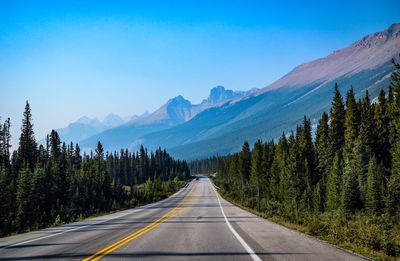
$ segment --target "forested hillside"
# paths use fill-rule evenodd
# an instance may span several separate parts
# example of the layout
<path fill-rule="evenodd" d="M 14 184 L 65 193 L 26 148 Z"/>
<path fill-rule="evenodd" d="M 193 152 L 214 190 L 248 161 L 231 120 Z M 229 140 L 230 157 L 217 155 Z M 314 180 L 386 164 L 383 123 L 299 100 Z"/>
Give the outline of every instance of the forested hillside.
<path fill-rule="evenodd" d="M 363 98 L 357 101 L 351 88 L 343 99 L 337 85 L 334 90 L 334 96 L 330 113 L 323 113 L 318 123 L 315 138 L 313 139 L 310 119 L 305 116 L 303 122 L 295 131 L 288 134 L 283 133 L 278 142 L 271 141 L 264 143 L 258 140 L 251 151 L 248 142 L 244 143 L 241 152 L 225 157 L 193 162 L 191 166 L 194 171 L 213 173 L 217 169 L 218 174 L 215 181 L 227 198 L 277 221 L 297 227 L 306 232 L 374 257 L 398 257 L 400 253 L 400 63 L 393 61 L 395 69 L 391 76 L 391 81 L 387 94 L 382 89 L 376 102 L 371 102 L 367 91 Z"/>
<path fill-rule="evenodd" d="M 10 156 L 10 119 L 6 120 L 0 127 L 0 236 L 17 231 L 24 231 L 75 220 L 95 214 L 128 207 L 132 207 L 161 199 L 178 190 L 182 185 L 182 181 L 190 178 L 190 172 L 185 161 L 174 160 L 165 150 L 158 149 L 150 153 L 142 146 L 137 154 L 122 150 L 118 153 L 105 153 L 102 144 L 99 142 L 95 151 L 82 155 L 78 144 L 66 144 L 61 141 L 57 132 L 53 130 L 47 138 L 46 146 L 37 145 L 34 133 L 30 106 L 27 101 L 25 109 L 19 142 L 19 147 Z"/>

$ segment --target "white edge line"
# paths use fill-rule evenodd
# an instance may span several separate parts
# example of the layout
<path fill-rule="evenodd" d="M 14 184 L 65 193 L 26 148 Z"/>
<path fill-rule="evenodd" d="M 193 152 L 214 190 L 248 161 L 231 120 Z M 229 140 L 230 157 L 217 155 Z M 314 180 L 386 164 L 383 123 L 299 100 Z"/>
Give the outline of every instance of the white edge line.
<path fill-rule="evenodd" d="M 183 188 L 171 196 L 165 199 L 158 202 L 152 203 L 145 206 L 143 206 L 137 209 L 134 209 L 131 211 L 122 215 L 114 217 L 110 219 L 101 220 L 101 221 L 95 223 L 89 224 L 71 229 L 70 229 L 53 234 L 48 235 L 16 243 L 10 245 L 2 246 L 0 247 L 0 251 L 3 250 L 17 246 L 22 245 L 40 240 L 52 237 L 66 233 L 71 232 L 85 228 L 95 225 L 96 225 L 119 218 L 120 218 L 133 213 L 139 212 L 159 204 L 166 200 L 175 196 L 179 193 L 184 189 L 189 187 L 188 185 Z"/>
<path fill-rule="evenodd" d="M 229 221 L 225 214 L 224 210 L 223 210 L 219 196 L 219 195 L 215 189 L 213 184 L 212 184 L 210 180 L 209 181 L 217 197 L 220 208 L 223 216 L 227 225 L 233 234 L 238 240 L 244 248 L 245 248 L 247 252 L 254 261 L 261 261 L 261 260 L 255 252 L 245 241 L 237 232 L 232 226 Z"/>

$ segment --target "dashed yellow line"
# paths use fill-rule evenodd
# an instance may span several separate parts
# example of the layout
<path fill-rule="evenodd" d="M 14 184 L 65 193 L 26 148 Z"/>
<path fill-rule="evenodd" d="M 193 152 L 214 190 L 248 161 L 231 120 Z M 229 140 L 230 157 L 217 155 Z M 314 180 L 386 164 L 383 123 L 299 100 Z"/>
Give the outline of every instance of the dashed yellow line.
<path fill-rule="evenodd" d="M 83 261 L 93 261 L 98 260 L 109 254 L 117 249 L 139 237 L 145 234 L 159 226 L 163 223 L 171 219 L 176 216 L 180 215 L 186 208 L 191 206 L 181 207 L 184 202 L 186 198 L 190 196 L 194 190 L 193 191 L 193 187 L 189 192 L 180 202 L 177 206 L 158 219 L 154 221 L 148 225 L 136 231 L 122 239 L 103 249 L 99 251 L 91 256 L 87 258 L 83 259 Z"/>

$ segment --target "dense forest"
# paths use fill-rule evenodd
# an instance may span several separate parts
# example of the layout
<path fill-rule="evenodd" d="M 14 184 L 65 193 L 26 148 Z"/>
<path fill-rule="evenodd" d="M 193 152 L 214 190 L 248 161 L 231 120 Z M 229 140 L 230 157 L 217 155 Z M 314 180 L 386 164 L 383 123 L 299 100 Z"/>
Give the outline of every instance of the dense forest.
<path fill-rule="evenodd" d="M 78 144 L 67 144 L 62 142 L 57 132 L 53 130 L 46 140 L 46 145 L 38 145 L 35 139 L 30 106 L 27 101 L 24 113 L 18 149 L 11 154 L 10 118 L 6 120 L 0 127 L 0 237 L 15 232 L 24 231 L 75 220 L 92 215 L 123 208 L 132 207 L 161 199 L 176 191 L 182 186 L 182 182 L 190 177 L 190 172 L 186 161 L 175 160 L 164 150 L 159 149 L 150 153 L 142 146 L 139 152 L 133 154 L 127 150 L 122 150 L 118 153 L 105 153 L 100 141 L 95 151 L 88 154 L 82 154 Z"/>
<path fill-rule="evenodd" d="M 293 227 L 300 226 L 302 230 L 325 239 L 354 249 L 365 254 L 375 256 L 400 256 L 400 64 L 392 60 L 395 67 L 387 94 L 382 90 L 376 100 L 371 101 L 367 90 L 364 97 L 357 101 L 352 89 L 347 92 L 344 100 L 336 85 L 330 113 L 323 113 L 317 125 L 314 138 L 310 119 L 306 117 L 296 131 L 289 134 L 283 133 L 278 141 L 256 142 L 251 150 L 249 144 L 245 142 L 240 152 L 226 157 L 214 158 L 190 163 L 192 170 L 199 173 L 217 173 L 215 181 L 227 198 L 243 206 L 254 210 L 260 214 Z"/>

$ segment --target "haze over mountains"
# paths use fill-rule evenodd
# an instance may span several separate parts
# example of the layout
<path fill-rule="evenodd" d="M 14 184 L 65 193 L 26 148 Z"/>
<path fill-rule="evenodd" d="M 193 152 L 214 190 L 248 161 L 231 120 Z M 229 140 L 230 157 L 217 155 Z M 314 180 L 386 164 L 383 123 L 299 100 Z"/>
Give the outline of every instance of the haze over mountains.
<path fill-rule="evenodd" d="M 134 115 L 130 117 L 123 118 L 113 113 L 108 114 L 102 122 L 96 118 L 91 118 L 83 116 L 76 121 L 71 123 L 64 128 L 58 129 L 57 131 L 62 139 L 68 142 L 79 142 L 87 138 L 106 130 L 126 123 L 132 121 L 139 119 L 148 115 L 147 110 L 142 116 Z M 46 139 L 42 139 L 39 143 L 44 143 Z"/>
<path fill-rule="evenodd" d="M 180 95 L 167 101 L 168 102 L 152 113 L 146 112 L 139 116 L 135 115 L 124 119 L 115 114 L 111 113 L 101 122 L 96 118 L 92 119 L 84 116 L 64 128 L 57 130 L 63 140 L 77 142 L 86 150 L 94 148 L 99 140 L 105 144 L 106 149 L 113 150 L 128 147 L 127 141 L 133 142 L 137 137 L 151 132 L 169 128 L 183 123 L 188 121 L 204 110 L 213 107 L 218 106 L 227 101 L 250 95 L 258 91 L 256 88 L 246 91 L 238 91 L 228 90 L 221 86 L 216 86 L 211 90 L 208 98 L 203 100 L 200 104 L 193 104 Z"/>
<path fill-rule="evenodd" d="M 381 88 L 386 89 L 392 69 L 391 58 L 396 57 L 400 51 L 400 24 L 393 24 L 386 30 L 368 35 L 345 48 L 334 52 L 323 58 L 300 65 L 279 80 L 259 90 L 253 89 L 247 92 L 234 92 L 219 86 L 211 90 L 210 96 L 201 103 L 196 105 L 180 96 L 175 97 L 150 115 L 115 127 L 104 130 L 80 141 L 80 145 L 85 149 L 93 148 L 99 139 L 107 150 L 118 150 L 122 148 L 136 149 L 142 144 L 153 150 L 159 146 L 167 148 L 175 157 L 188 159 L 201 158 L 218 154 L 226 154 L 238 151 L 245 139 L 252 143 L 257 139 L 271 139 L 279 137 L 283 130 L 287 132 L 293 130 L 305 114 L 312 119 L 319 118 L 322 112 L 329 109 L 335 83 L 339 83 L 339 88 L 343 95 L 352 86 L 357 97 L 362 97 L 367 89 L 372 97 L 376 97 Z M 117 118 L 109 121 L 117 124 Z"/>

